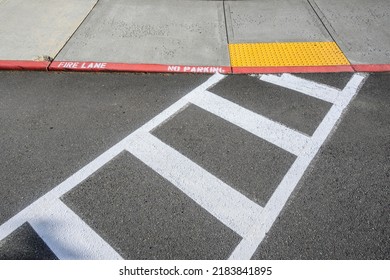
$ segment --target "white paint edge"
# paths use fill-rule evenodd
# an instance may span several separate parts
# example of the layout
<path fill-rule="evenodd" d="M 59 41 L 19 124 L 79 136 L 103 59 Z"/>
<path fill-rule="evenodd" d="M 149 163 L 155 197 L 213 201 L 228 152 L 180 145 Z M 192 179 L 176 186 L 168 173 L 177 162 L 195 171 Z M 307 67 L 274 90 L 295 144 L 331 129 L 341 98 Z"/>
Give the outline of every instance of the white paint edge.
<path fill-rule="evenodd" d="M 252 232 L 253 235 L 242 241 L 231 255 L 229 259 L 236 260 L 250 259 L 253 255 L 268 231 L 269 231 L 304 174 L 310 164 L 342 116 L 343 112 L 347 107 L 362 85 L 366 75 L 355 74 L 341 93 L 330 110 L 321 123 L 311 138 L 310 142 L 305 148 L 302 154 L 296 160 L 284 177 L 265 207 L 262 215 Z"/>
<path fill-rule="evenodd" d="M 288 74 L 284 74 L 280 76 L 274 75 L 262 75 L 259 79 L 266 82 L 293 90 L 304 94 L 327 102 L 334 103 L 340 94 L 340 90 L 338 90 L 329 86 L 311 81 Z"/>
<path fill-rule="evenodd" d="M 262 212 L 263 208 L 240 193 L 181 154 L 152 135 L 148 133 L 141 133 L 125 148 L 131 153 L 151 168 L 178 188 L 207 211 L 227 226 L 243 237 L 250 231 L 253 224 L 259 217 Z"/>
<path fill-rule="evenodd" d="M 281 124 L 255 113 L 210 92 L 205 91 L 194 98 L 190 102 L 206 110 L 255 135 L 295 155 L 300 154 L 310 138 L 305 135 Z"/>
<path fill-rule="evenodd" d="M 47 205 L 50 201 L 58 199 L 63 195 L 71 190 L 86 179 L 124 150 L 124 146 L 125 142 L 121 142 L 116 145 L 110 149 L 105 152 L 97 158 L 78 171 L 56 187 L 44 195 L 17 214 L 6 222 L 0 226 L 0 240 L 4 239 L 7 236 L 23 224 L 27 222 L 40 212 L 36 210 L 41 208 L 41 205 Z"/>
<path fill-rule="evenodd" d="M 221 75 L 223 74 L 216 73 L 209 79 L 204 83 L 190 92 L 175 103 L 159 114 L 137 130 L 136 132 L 149 132 L 151 131 L 169 119 L 173 117 L 183 109 L 187 106 L 190 101 L 195 98 L 204 91 L 216 84 L 227 76 Z"/>
<path fill-rule="evenodd" d="M 122 260 L 123 258 L 80 218 L 58 199 L 50 202 L 50 205 L 41 208 L 39 212 L 34 215 L 29 221 L 31 225 L 38 234 L 60 260 Z"/>

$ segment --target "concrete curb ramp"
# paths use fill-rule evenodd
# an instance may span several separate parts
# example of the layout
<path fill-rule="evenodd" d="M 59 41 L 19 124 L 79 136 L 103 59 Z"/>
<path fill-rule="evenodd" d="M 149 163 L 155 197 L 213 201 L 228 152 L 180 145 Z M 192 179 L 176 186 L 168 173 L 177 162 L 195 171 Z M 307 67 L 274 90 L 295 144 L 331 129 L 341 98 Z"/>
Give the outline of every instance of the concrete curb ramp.
<path fill-rule="evenodd" d="M 58 0 L 0 0 L 0 70 L 100 71 L 222 73 L 343 72 L 375 72 L 390 71 L 390 35 L 386 28 L 390 25 L 390 5 L 388 0 L 357 0 L 352 3 L 346 0 L 216 1 L 187 0 L 70 0 L 65 2 Z"/>

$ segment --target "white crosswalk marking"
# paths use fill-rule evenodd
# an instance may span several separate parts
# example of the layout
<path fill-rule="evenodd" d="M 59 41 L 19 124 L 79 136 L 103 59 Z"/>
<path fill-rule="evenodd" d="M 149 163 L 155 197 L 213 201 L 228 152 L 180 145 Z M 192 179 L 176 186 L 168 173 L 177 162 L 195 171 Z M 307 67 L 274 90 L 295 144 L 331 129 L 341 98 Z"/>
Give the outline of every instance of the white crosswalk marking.
<path fill-rule="evenodd" d="M 290 74 L 283 74 L 282 76 L 270 75 L 262 75 L 260 78 L 261 80 L 293 90 L 300 93 L 303 93 L 312 97 L 314 97 L 330 103 L 334 103 L 341 92 L 339 90 L 326 85 L 324 85 L 310 81 L 294 76 Z"/>
<path fill-rule="evenodd" d="M 336 99 L 332 107 L 319 126 L 302 152 L 298 157 L 285 176 L 266 205 L 263 213 L 259 218 L 256 229 L 252 231 L 252 242 L 244 241 L 241 242 L 231 256 L 230 259 L 250 259 L 282 210 L 288 199 L 311 162 L 339 120 L 342 114 L 352 99 L 357 93 L 365 78 L 365 75 L 355 74 L 345 88 Z M 286 81 L 286 88 L 291 85 Z M 314 91 L 316 83 L 312 82 Z M 306 88 L 302 93 L 307 94 Z M 278 85 L 283 86 L 283 81 Z M 330 88 L 330 93 L 334 90 Z"/>
<path fill-rule="evenodd" d="M 90 259 L 93 260 L 120 260 L 123 258 L 114 250 L 96 233 L 69 208 L 58 199 L 51 201 L 49 207 L 42 208 L 40 212 L 28 221 L 38 234 L 56 255 L 59 259 L 76 260 Z"/>
<path fill-rule="evenodd" d="M 115 251 L 64 204 L 60 200 L 61 196 L 70 191 L 127 148 L 136 135 L 142 132 L 148 132 L 169 118 L 179 110 L 188 104 L 188 98 L 201 92 L 212 86 L 225 77 L 222 75 L 216 74 L 171 106 L 134 132 L 81 169 L 53 189 L 0 226 L 0 241 L 5 238 L 26 222 L 30 223 L 40 236 L 54 253 L 61 259 L 119 259 L 121 258 Z M 67 229 L 63 233 L 60 229 Z M 76 245 L 71 244 L 73 239 Z M 260 205 L 256 210 L 261 209 Z"/>
<path fill-rule="evenodd" d="M 356 73 L 342 91 L 331 87 L 302 79 L 286 74 L 281 76 L 271 75 L 258 76 L 261 80 L 294 90 L 298 94 L 304 94 L 333 103 L 333 105 L 313 135 L 310 137 L 242 107 L 207 90 L 226 77 L 217 73 L 207 81 L 192 91 L 73 175 L 55 188 L 0 226 L 0 240 L 5 238 L 27 221 L 60 259 L 122 259 L 118 253 L 60 200 L 63 195 L 71 190 L 123 151 L 130 152 L 159 174 L 168 180 L 216 218 L 241 236 L 242 240 L 229 259 L 250 259 L 272 225 L 313 159 L 341 117 L 344 111 L 358 91 L 366 76 Z M 190 104 L 194 104 L 223 119 L 297 156 L 297 158 L 267 203 L 264 208 L 252 201 L 169 146 L 149 133 L 187 107 Z"/>
<path fill-rule="evenodd" d="M 269 142 L 295 155 L 300 154 L 307 143 L 309 138 L 301 133 L 269 119 L 246 109 L 236 104 L 218 96 L 207 91 L 204 92 L 190 101 L 192 103 L 226 120 Z"/>
<path fill-rule="evenodd" d="M 193 162 L 149 133 L 144 133 L 139 135 L 137 140 L 128 145 L 127 150 L 137 157 L 147 165 L 180 189 L 191 198 L 206 210 L 240 235 L 245 236 L 250 230 L 253 224 L 262 212 L 262 207 L 248 199 L 243 195 L 197 165 Z"/>

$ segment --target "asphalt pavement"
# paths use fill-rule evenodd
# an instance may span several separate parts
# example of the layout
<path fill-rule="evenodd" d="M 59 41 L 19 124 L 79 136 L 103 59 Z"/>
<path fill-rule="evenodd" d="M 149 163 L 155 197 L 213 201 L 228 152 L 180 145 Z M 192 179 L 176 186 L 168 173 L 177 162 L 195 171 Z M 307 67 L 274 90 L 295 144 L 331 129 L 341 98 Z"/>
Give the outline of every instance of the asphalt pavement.
<path fill-rule="evenodd" d="M 390 123 L 389 74 L 382 73 L 366 75 L 353 74 L 245 75 L 216 76 L 193 74 L 173 74 L 0 72 L 1 160 L 0 259 L 79 259 L 88 258 L 161 259 L 390 259 L 389 175 L 390 163 Z M 82 232 L 89 232 L 86 243 L 96 242 L 89 255 L 79 255 L 72 243 L 84 245 Z M 296 182 L 283 183 L 297 165 L 303 169 Z M 68 225 L 79 224 L 81 233 L 69 230 Z M 319 134 L 325 141 L 311 145 Z M 337 117 L 333 115 L 342 104 L 346 104 Z M 264 224 L 270 224 L 262 231 L 255 231 Z M 350 101 L 344 101 L 348 92 L 352 92 Z M 302 157 L 308 165 L 302 168 Z M 319 95 L 327 89 L 329 95 Z"/>

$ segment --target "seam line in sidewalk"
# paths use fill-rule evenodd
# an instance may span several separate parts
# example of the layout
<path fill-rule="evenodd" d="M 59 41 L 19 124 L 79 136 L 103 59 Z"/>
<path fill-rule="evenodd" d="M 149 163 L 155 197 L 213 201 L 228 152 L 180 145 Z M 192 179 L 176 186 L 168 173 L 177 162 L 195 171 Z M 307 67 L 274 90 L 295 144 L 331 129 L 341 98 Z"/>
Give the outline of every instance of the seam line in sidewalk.
<path fill-rule="evenodd" d="M 87 19 L 91 13 L 93 11 L 100 1 L 101 0 L 97 0 L 96 2 L 88 13 L 85 17 L 77 27 L 74 31 L 69 37 L 64 44 L 58 51 L 56 55 L 49 61 L 49 64 L 47 68 L 47 71 L 51 70 L 50 69 L 51 64 L 52 64 L 61 52 L 66 46 L 71 39 L 72 39 L 76 32 L 77 32 Z"/>

